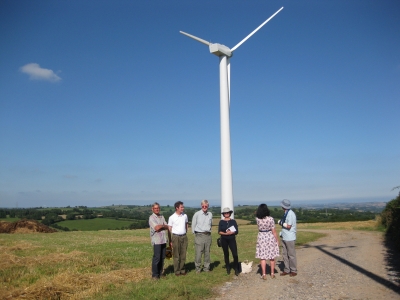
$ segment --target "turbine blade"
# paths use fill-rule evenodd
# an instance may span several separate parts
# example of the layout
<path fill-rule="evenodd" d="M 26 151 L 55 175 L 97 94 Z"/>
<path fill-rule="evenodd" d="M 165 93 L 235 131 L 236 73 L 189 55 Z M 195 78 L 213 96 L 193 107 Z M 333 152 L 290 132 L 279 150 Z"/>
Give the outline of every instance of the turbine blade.
<path fill-rule="evenodd" d="M 209 42 L 197 37 L 182 31 L 180 31 L 180 33 L 189 37 L 195 40 L 208 46 L 211 44 Z"/>
<path fill-rule="evenodd" d="M 281 7 L 281 8 L 265 21 L 258 27 L 245 38 L 235 46 L 232 48 L 231 49 L 232 53 L 234 51 L 242 44 L 254 34 L 269 21 L 285 7 Z"/>

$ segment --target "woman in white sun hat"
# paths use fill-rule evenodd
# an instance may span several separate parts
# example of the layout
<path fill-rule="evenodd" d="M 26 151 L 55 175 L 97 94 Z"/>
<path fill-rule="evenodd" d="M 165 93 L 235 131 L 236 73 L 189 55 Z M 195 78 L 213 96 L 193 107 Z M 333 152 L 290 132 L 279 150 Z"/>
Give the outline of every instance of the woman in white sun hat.
<path fill-rule="evenodd" d="M 227 274 L 230 274 L 231 270 L 229 259 L 229 249 L 230 249 L 234 260 L 233 267 L 236 276 L 240 275 L 239 274 L 238 261 L 238 254 L 236 240 L 235 236 L 238 234 L 238 226 L 235 220 L 230 218 L 233 211 L 227 207 L 222 210 L 222 214 L 224 218 L 220 220 L 218 232 L 221 236 L 221 244 L 223 251 Z"/>

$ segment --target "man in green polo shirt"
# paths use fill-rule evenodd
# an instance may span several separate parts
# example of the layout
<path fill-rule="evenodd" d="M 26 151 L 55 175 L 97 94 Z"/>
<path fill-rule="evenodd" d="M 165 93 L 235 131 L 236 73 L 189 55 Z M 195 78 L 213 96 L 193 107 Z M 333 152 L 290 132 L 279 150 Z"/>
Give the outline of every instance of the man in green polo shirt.
<path fill-rule="evenodd" d="M 212 213 L 208 211 L 209 205 L 208 200 L 201 200 L 201 210 L 197 211 L 193 216 L 191 225 L 193 234 L 195 234 L 195 263 L 196 273 L 200 273 L 202 264 L 202 257 L 204 254 L 204 260 L 203 271 L 206 272 L 210 271 L 210 265 L 211 261 L 210 256 L 210 251 L 212 239 L 211 237 L 212 217 L 213 219 Z"/>

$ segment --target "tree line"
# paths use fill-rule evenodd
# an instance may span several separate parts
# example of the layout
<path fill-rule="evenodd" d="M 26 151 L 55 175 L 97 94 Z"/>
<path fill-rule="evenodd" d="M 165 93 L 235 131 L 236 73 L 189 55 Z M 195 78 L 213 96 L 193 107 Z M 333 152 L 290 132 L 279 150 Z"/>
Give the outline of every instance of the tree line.
<path fill-rule="evenodd" d="M 32 208 L 24 208 L 0 209 L 0 218 L 5 218 L 8 216 L 12 218 L 30 219 L 39 220 L 44 224 L 62 230 L 67 230 L 68 228 L 62 226 L 62 221 L 67 220 L 105 218 L 109 218 L 125 220 L 132 220 L 131 225 L 123 229 L 133 229 L 148 228 L 148 219 L 151 213 L 151 205 L 143 206 L 111 206 L 99 208 L 89 208 L 85 206 L 81 206 L 61 208 L 44 208 L 40 207 Z M 297 216 L 298 222 L 310 223 L 319 222 L 334 222 L 359 221 L 375 219 L 377 214 L 369 211 L 359 211 L 355 209 L 307 209 L 301 208 L 292 208 Z M 235 219 L 241 219 L 248 220 L 250 224 L 255 224 L 255 212 L 258 206 L 250 206 L 244 205 L 235 208 Z M 278 221 L 282 216 L 284 211 L 279 207 L 270 207 L 271 216 Z M 169 205 L 161 207 L 162 213 L 166 219 L 175 212 L 174 207 Z M 186 207 L 185 210 L 190 223 L 194 213 L 200 208 L 194 208 Z M 209 208 L 215 217 L 220 217 L 221 207 L 214 206 Z"/>

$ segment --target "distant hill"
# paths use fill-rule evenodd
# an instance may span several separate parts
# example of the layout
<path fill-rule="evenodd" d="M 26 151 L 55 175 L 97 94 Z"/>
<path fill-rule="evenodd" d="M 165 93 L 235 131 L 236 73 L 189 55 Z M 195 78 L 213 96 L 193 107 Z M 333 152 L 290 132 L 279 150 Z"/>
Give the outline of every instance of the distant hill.
<path fill-rule="evenodd" d="M 347 210 L 368 211 L 378 213 L 382 212 L 384 208 L 385 208 L 387 203 L 385 202 L 361 202 L 357 203 L 336 203 L 318 204 L 314 203 L 312 204 L 296 205 L 296 207 L 301 207 L 307 209 L 326 209 L 324 208 L 334 209 Z"/>

